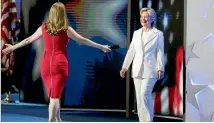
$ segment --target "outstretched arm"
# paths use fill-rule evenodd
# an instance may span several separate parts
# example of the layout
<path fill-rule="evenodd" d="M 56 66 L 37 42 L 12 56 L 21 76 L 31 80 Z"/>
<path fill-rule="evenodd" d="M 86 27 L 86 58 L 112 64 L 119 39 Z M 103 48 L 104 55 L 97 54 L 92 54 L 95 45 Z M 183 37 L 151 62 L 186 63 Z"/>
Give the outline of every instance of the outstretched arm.
<path fill-rule="evenodd" d="M 42 31 L 41 26 L 40 26 L 35 33 L 31 35 L 31 36 L 26 38 L 17 44 L 16 45 L 4 44 L 8 47 L 6 48 L 2 51 L 2 52 L 7 54 L 12 52 L 14 50 L 20 48 L 29 44 L 40 38 L 42 35 Z"/>
<path fill-rule="evenodd" d="M 109 48 L 109 46 L 99 44 L 92 41 L 88 39 L 83 37 L 76 32 L 73 28 L 69 26 L 68 29 L 67 33 L 70 38 L 72 38 L 72 39 L 77 41 L 83 44 L 96 48 L 103 50 L 104 52 L 112 50 Z"/>
<path fill-rule="evenodd" d="M 41 37 L 42 36 L 42 32 L 41 25 L 36 31 L 36 32 L 29 37 L 25 39 L 19 43 L 15 45 L 14 46 L 15 49 L 17 49 L 29 44 L 35 41 Z"/>

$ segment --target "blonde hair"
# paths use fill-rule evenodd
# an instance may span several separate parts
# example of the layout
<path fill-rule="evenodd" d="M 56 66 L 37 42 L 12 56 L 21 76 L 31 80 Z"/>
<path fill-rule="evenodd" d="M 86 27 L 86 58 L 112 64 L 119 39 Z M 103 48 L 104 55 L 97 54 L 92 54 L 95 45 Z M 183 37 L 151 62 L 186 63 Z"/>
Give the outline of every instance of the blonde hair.
<path fill-rule="evenodd" d="M 142 8 L 140 11 L 140 16 L 143 12 L 147 12 L 151 18 L 152 23 L 151 24 L 152 27 L 155 27 L 156 26 L 157 16 L 156 11 L 155 13 L 154 9 L 150 8 Z"/>
<path fill-rule="evenodd" d="M 45 23 L 45 27 L 47 32 L 52 35 L 58 35 L 59 32 L 63 31 L 67 31 L 68 27 L 68 21 L 66 13 L 66 10 L 64 4 L 60 2 L 55 2 L 57 3 L 54 3 L 51 7 L 47 21 Z"/>

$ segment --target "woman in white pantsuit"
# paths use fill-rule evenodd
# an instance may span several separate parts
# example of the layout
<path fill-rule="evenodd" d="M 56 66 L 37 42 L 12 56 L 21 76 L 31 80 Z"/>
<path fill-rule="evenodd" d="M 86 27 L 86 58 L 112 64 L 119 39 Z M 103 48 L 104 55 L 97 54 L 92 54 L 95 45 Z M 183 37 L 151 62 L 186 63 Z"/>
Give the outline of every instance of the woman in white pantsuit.
<path fill-rule="evenodd" d="M 163 32 L 155 28 L 156 22 L 156 14 L 154 10 L 150 8 L 143 8 L 139 11 L 141 16 L 140 21 L 142 26 L 143 27 L 138 30 L 134 32 L 132 40 L 124 61 L 122 68 L 120 72 L 120 76 L 124 78 L 125 77 L 125 73 L 128 69 L 132 61 L 133 61 L 132 70 L 132 76 L 134 80 L 135 89 L 136 93 L 137 105 L 138 115 L 140 122 L 147 121 L 145 122 L 152 121 L 153 121 L 154 115 L 154 109 L 153 104 L 152 91 L 157 80 L 163 78 L 164 74 L 164 41 Z"/>

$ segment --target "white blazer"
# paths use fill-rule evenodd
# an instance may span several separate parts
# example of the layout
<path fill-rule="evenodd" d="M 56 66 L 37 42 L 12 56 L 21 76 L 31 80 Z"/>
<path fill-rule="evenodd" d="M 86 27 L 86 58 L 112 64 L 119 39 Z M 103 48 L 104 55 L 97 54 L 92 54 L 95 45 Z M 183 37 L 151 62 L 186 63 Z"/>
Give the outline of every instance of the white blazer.
<path fill-rule="evenodd" d="M 157 72 L 159 71 L 163 71 L 164 73 L 164 39 L 163 32 L 155 28 L 152 29 L 150 35 L 149 35 L 147 40 L 142 41 L 143 35 L 142 27 L 136 31 L 134 31 L 132 41 L 126 55 L 122 68 L 124 68 L 128 69 L 130 65 L 132 62 L 133 60 L 132 71 L 132 76 L 133 78 L 137 77 L 144 78 L 157 78 Z"/>

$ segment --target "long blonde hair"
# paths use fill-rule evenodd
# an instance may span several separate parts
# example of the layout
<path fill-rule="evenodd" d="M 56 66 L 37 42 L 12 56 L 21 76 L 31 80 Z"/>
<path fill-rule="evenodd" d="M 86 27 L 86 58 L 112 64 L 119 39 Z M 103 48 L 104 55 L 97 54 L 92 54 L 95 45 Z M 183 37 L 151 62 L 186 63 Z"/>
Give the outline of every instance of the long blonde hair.
<path fill-rule="evenodd" d="M 68 21 L 66 13 L 66 10 L 64 4 L 60 2 L 55 2 L 57 3 L 54 3 L 51 7 L 49 14 L 48 19 L 45 23 L 45 27 L 47 32 L 52 35 L 58 35 L 59 32 L 63 31 L 67 31 L 68 27 Z"/>

